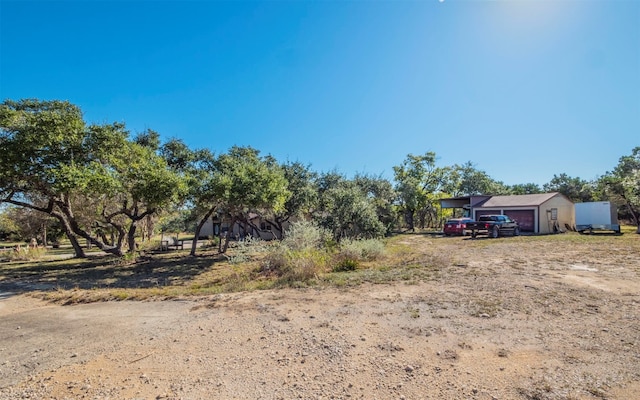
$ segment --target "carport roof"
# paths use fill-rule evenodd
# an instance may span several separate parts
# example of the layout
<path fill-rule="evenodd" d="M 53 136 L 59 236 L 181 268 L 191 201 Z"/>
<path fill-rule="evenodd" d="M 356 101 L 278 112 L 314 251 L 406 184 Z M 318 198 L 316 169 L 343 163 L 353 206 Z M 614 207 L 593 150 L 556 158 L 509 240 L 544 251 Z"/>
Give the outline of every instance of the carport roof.
<path fill-rule="evenodd" d="M 528 206 L 538 206 L 560 194 L 557 192 L 550 193 L 534 194 L 521 195 L 499 196 L 493 196 L 491 197 L 481 204 L 473 206 L 477 208 L 513 207 Z"/>

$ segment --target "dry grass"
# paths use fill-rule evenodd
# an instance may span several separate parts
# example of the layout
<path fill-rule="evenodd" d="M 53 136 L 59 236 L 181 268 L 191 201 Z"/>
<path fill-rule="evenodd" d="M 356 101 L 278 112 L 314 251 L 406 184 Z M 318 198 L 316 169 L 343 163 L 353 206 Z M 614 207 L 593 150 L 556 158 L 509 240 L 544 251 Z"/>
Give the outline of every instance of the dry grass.
<path fill-rule="evenodd" d="M 595 268 L 604 268 L 628 264 L 632 274 L 640 275 L 640 266 L 632 262 L 640 252 L 640 236 L 633 234 L 634 227 L 625 227 L 623 235 L 598 234 L 588 235 L 569 233 L 560 235 L 511 237 L 496 239 L 447 238 L 418 234 L 397 235 L 387 240 L 384 253 L 378 260 L 360 262 L 354 271 L 333 272 L 329 269 L 321 270 L 313 269 L 312 273 L 293 279 L 283 280 L 260 271 L 265 255 L 264 247 L 269 243 L 258 243 L 259 249 L 253 249 L 242 246 L 231 248 L 226 256 L 219 255 L 214 250 L 204 251 L 197 257 L 189 257 L 187 252 L 151 253 L 128 264 L 112 257 L 94 257 L 84 260 L 14 262 L 0 264 L 0 289 L 31 292 L 35 296 L 61 303 L 74 303 L 119 300 L 148 300 L 207 295 L 228 292 L 268 289 L 286 286 L 353 286 L 365 283 L 379 283 L 402 281 L 409 284 L 427 280 L 437 280 L 456 272 L 479 279 L 490 279 L 493 274 L 504 271 L 523 273 L 532 265 L 552 262 L 550 268 L 562 269 L 583 265 Z M 471 315 L 495 316 L 505 305 L 490 299 L 479 299 L 469 306 Z M 493 265 L 478 267 L 474 262 L 492 257 Z"/>

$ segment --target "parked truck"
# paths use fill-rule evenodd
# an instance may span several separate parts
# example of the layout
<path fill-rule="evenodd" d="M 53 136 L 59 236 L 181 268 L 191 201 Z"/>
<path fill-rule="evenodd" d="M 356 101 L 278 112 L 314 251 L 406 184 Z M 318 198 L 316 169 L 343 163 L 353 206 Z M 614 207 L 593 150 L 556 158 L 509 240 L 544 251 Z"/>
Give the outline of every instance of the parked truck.
<path fill-rule="evenodd" d="M 576 230 L 581 233 L 587 232 L 591 233 L 595 230 L 611 230 L 617 233 L 620 233 L 620 225 L 617 216 L 617 209 L 615 205 L 608 201 L 602 201 L 598 202 L 593 202 L 575 203 L 575 216 Z"/>
<path fill-rule="evenodd" d="M 492 238 L 496 238 L 507 233 L 514 236 L 518 236 L 520 233 L 520 227 L 517 221 L 511 220 L 507 215 L 484 215 L 479 217 L 477 221 L 467 222 L 466 225 L 466 229 L 471 231 L 471 235 L 474 239 L 479 234 L 486 234 Z"/>

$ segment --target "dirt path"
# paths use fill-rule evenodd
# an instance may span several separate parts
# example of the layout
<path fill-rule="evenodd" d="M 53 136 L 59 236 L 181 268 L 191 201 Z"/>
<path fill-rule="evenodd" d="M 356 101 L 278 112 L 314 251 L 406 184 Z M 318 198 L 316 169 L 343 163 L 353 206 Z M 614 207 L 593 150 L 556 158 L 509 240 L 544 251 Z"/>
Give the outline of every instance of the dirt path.
<path fill-rule="evenodd" d="M 40 398 L 68 399 L 516 399 L 634 399 L 640 391 L 640 255 L 622 251 L 607 259 L 536 247 L 527 255 L 513 252 L 506 241 L 504 250 L 496 257 L 501 244 L 491 247 L 492 258 L 479 262 L 455 262 L 432 281 L 360 286 L 356 288 L 285 290 L 222 295 L 187 301 L 147 302 L 116 302 L 69 306 L 53 306 L 25 296 L 6 296 L 0 300 L 0 399 Z M 488 250 L 478 247 L 472 251 L 477 256 Z M 461 238 L 445 242 L 459 247 Z"/>

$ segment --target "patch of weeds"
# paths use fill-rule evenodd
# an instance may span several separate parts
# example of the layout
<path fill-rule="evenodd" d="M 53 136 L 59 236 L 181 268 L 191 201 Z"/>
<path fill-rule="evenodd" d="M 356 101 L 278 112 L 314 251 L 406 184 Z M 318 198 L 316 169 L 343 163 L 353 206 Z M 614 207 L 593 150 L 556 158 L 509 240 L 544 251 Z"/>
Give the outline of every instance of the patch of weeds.
<path fill-rule="evenodd" d="M 362 272 L 343 272 L 339 273 L 334 273 L 330 274 L 322 275 L 322 282 L 338 287 L 350 287 L 358 285 L 363 283 Z"/>
<path fill-rule="evenodd" d="M 114 300 L 121 301 L 127 300 L 130 296 L 130 294 L 126 291 L 115 291 L 111 293 Z"/>
<path fill-rule="evenodd" d="M 530 400 L 550 400 L 555 397 L 553 397 L 553 388 L 551 384 L 545 380 L 541 379 L 531 384 L 534 386 L 530 389 L 524 388 L 519 388 L 518 391 L 525 399 Z"/>
<path fill-rule="evenodd" d="M 461 349 L 467 350 L 471 350 L 474 348 L 471 345 L 465 342 L 459 342 L 458 345 Z"/>
<path fill-rule="evenodd" d="M 392 352 L 403 351 L 405 349 L 400 346 L 390 342 L 380 344 L 377 346 L 380 350 Z"/>
<path fill-rule="evenodd" d="M 342 259 L 337 262 L 337 263 L 332 269 L 333 272 L 345 272 L 354 271 L 359 267 L 359 263 L 358 260 L 350 258 L 342 258 Z"/>
<path fill-rule="evenodd" d="M 46 255 L 47 251 L 44 247 L 38 247 L 22 246 L 18 245 L 12 250 L 6 250 L 2 252 L 3 257 L 9 261 L 35 261 L 40 260 Z"/>
<path fill-rule="evenodd" d="M 229 263 L 236 265 L 244 263 L 252 259 L 255 255 L 266 251 L 266 247 L 261 239 L 248 236 L 242 240 L 238 241 L 234 247 L 232 255 L 228 256 Z"/>
<path fill-rule="evenodd" d="M 501 309 L 501 301 L 497 299 L 475 299 L 470 302 L 469 306 L 471 310 L 471 315 L 475 317 L 482 317 L 486 318 L 491 317 L 491 318 L 496 317 Z"/>
<path fill-rule="evenodd" d="M 412 307 L 408 307 L 407 310 L 411 318 L 416 319 L 420 317 L 420 311 L 418 308 Z"/>
<path fill-rule="evenodd" d="M 360 239 L 358 240 L 346 239 L 341 241 L 339 246 L 338 253 L 340 256 L 356 260 L 369 261 L 380 259 L 385 253 L 385 245 L 381 240 L 375 239 Z"/>

